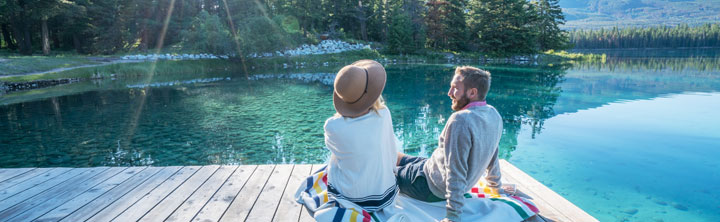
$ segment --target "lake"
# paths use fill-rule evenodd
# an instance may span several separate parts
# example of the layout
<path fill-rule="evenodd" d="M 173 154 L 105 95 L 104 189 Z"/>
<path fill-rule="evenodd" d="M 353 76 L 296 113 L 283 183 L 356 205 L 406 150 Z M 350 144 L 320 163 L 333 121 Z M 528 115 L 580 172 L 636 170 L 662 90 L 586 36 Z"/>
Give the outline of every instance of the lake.
<path fill-rule="evenodd" d="M 720 53 L 716 50 L 610 51 L 606 61 L 581 62 L 542 65 L 470 64 L 489 70 L 493 77 L 488 103 L 496 107 L 504 119 L 504 130 L 500 148 L 501 156 L 602 221 L 720 221 L 720 114 Z M 292 69 L 255 70 L 248 76 L 235 71 L 95 80 L 36 90 L 10 93 L 0 98 L 0 167 L 79 167 L 102 166 L 305 163 L 323 163 L 328 155 L 323 143 L 323 122 L 334 113 L 331 98 L 334 69 L 298 70 Z M 383 94 L 391 111 L 396 134 L 405 152 L 422 156 L 430 155 L 437 144 L 437 138 L 451 112 L 449 99 L 446 94 L 455 64 L 387 64 L 388 82 Z"/>

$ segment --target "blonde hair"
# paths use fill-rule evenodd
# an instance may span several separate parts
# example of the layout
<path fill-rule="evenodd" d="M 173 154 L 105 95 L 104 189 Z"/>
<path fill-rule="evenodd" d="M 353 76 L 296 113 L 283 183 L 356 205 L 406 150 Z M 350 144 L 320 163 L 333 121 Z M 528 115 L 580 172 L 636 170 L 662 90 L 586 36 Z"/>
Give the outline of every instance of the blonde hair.
<path fill-rule="evenodd" d="M 385 104 L 384 98 L 380 95 L 376 101 L 374 102 L 370 108 L 373 111 L 377 114 L 379 115 L 379 114 L 378 110 L 382 109 L 387 108 Z"/>
<path fill-rule="evenodd" d="M 385 101 L 382 96 L 381 94 L 376 101 L 369 107 L 370 110 L 374 112 L 378 115 L 380 115 L 378 111 L 379 110 L 386 108 Z M 342 116 L 341 114 L 336 112 L 334 116 Z"/>

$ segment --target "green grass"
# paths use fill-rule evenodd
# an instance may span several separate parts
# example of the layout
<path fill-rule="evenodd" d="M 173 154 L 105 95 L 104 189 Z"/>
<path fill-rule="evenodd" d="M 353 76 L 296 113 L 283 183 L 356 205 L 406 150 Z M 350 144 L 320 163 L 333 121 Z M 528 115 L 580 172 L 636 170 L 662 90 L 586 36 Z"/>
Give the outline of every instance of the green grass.
<path fill-rule="evenodd" d="M 11 82 L 25 82 L 37 80 L 50 79 L 75 78 L 85 79 L 130 76 L 147 76 L 152 73 L 154 75 L 163 76 L 187 74 L 216 72 L 220 71 L 227 72 L 238 72 L 242 69 L 239 63 L 226 60 L 194 60 L 172 61 L 164 61 L 160 60 L 155 63 L 151 62 L 131 63 L 120 63 L 94 67 L 88 67 L 75 69 L 59 72 L 55 72 L 35 75 L 31 75 L 7 77 L 0 77 L 0 81 Z"/>
<path fill-rule="evenodd" d="M 44 79 L 78 78 L 83 79 L 115 77 L 140 76 L 171 77 L 173 76 L 210 73 L 247 74 L 260 73 L 305 72 L 336 72 L 341 67 L 362 59 L 372 59 L 380 61 L 394 61 L 398 63 L 446 63 L 445 55 L 452 53 L 456 58 L 471 59 L 483 58 L 480 53 L 428 52 L 423 54 L 407 55 L 384 55 L 375 50 L 365 49 L 334 54 L 297 56 L 292 57 L 253 58 L 226 60 L 184 60 L 180 61 L 160 60 L 156 62 L 124 63 L 110 64 L 101 66 L 78 68 L 65 71 L 40 74 L 8 77 L 0 76 L 0 81 L 9 82 L 25 82 Z M 87 57 L 76 55 L 58 56 L 53 57 L 35 56 L 22 57 L 8 56 L 14 59 L 9 64 L 23 67 L 27 70 L 38 69 L 39 64 L 45 64 L 42 66 L 58 68 L 88 64 Z M 545 63 L 562 62 L 576 60 L 604 60 L 604 55 L 586 54 L 549 51 L 541 55 L 541 61 Z M 305 63 L 304 68 L 296 68 L 295 64 Z M 288 68 L 284 68 L 283 64 L 287 64 Z M 9 66 L 3 62 L 2 66 Z M 8 72 L 4 68 L 2 72 Z"/>
<path fill-rule="evenodd" d="M 560 51 L 549 50 L 543 53 L 543 60 L 547 62 L 558 61 L 602 61 L 606 61 L 608 55 L 604 54 L 592 54 L 574 53 L 570 53 L 564 50 Z"/>
<path fill-rule="evenodd" d="M 100 63 L 88 58 L 87 56 L 77 55 L 61 55 L 39 56 L 2 55 L 0 58 L 0 76 L 7 75 L 46 71 L 58 68 L 61 68 Z"/>

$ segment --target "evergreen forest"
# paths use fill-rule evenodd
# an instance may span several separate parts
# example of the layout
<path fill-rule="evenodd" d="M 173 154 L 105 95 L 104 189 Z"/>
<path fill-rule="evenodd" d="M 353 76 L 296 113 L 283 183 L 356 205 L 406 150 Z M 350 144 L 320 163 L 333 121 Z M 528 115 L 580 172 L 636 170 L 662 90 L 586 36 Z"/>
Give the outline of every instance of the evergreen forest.
<path fill-rule="evenodd" d="M 326 38 L 369 43 L 389 54 L 417 54 L 431 51 L 452 52 L 466 51 L 498 56 L 535 53 L 551 49 L 563 49 L 567 47 L 567 33 L 559 28 L 565 21 L 557 0 L 378 0 L 0 0 L 0 47 L 8 51 L 29 55 L 35 53 L 49 54 L 51 50 L 74 51 L 84 54 L 112 54 L 153 50 L 168 50 L 236 55 L 257 52 L 270 52 L 318 42 Z"/>
<path fill-rule="evenodd" d="M 614 27 L 610 29 L 584 30 L 574 30 L 569 33 L 571 43 L 578 49 L 599 49 L 622 48 L 674 48 L 685 47 L 689 48 L 706 47 L 720 47 L 720 23 L 709 23 L 701 25 L 695 26 L 690 26 L 686 24 L 675 26 L 632 27 L 622 28 Z"/>

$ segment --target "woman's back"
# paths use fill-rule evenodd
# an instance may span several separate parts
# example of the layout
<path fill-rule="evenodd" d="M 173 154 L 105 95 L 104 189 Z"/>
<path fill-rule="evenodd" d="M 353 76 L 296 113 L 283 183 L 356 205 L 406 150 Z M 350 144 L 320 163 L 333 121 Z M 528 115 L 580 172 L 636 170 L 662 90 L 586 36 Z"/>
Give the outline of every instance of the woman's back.
<path fill-rule="evenodd" d="M 393 172 L 397 157 L 396 142 L 390 112 L 386 107 L 376 111 L 372 111 L 362 116 L 354 118 L 335 116 L 328 119 L 325 124 L 325 144 L 332 153 L 328 169 L 328 185 L 343 198 L 356 202 L 378 203 L 384 206 L 365 206 L 361 203 L 357 203 L 372 212 L 374 207 L 381 208 L 391 202 L 397 191 L 395 176 Z"/>

